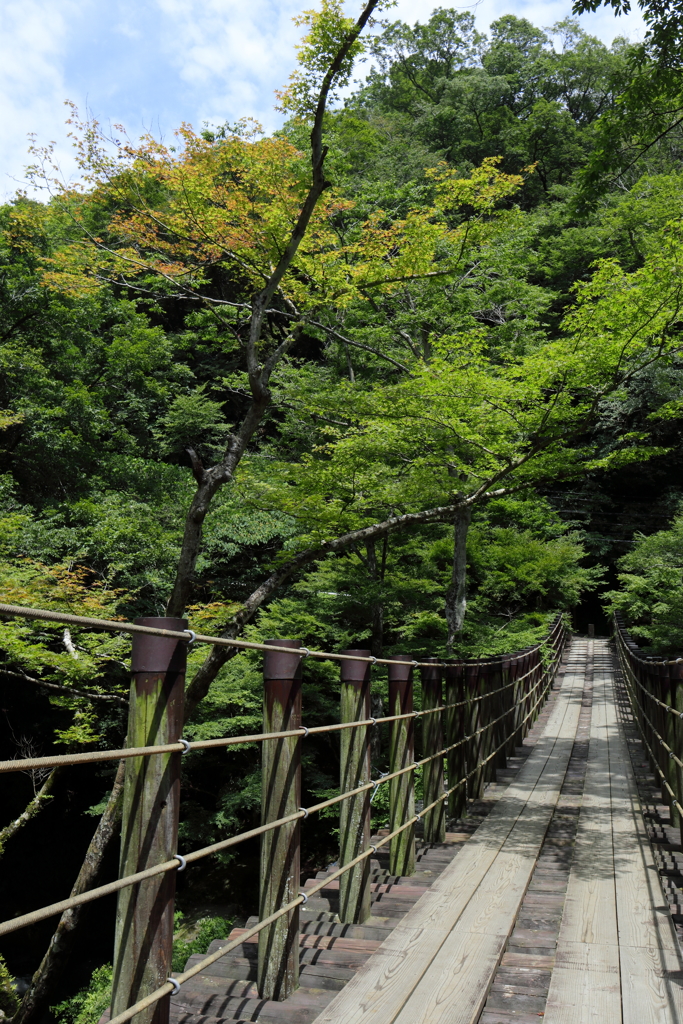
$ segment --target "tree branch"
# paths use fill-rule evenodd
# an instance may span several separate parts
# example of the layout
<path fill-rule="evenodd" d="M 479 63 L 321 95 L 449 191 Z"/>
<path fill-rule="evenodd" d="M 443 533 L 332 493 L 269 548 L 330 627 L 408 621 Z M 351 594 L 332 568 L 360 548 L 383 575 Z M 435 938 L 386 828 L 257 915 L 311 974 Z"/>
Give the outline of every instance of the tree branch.
<path fill-rule="evenodd" d="M 52 791 L 59 776 L 63 770 L 63 766 L 57 766 L 51 770 L 45 782 L 21 814 L 6 826 L 0 830 L 0 857 L 4 851 L 5 844 L 10 839 L 25 825 L 41 811 L 52 799 Z"/>
<path fill-rule="evenodd" d="M 95 701 L 111 703 L 117 703 L 127 708 L 129 701 L 125 698 L 116 694 L 102 694 L 94 692 L 81 690 L 74 687 L 67 686 L 32 677 L 21 671 L 12 670 L 2 667 L 0 671 L 0 675 L 7 675 L 45 688 L 72 697 L 84 698 Z"/>

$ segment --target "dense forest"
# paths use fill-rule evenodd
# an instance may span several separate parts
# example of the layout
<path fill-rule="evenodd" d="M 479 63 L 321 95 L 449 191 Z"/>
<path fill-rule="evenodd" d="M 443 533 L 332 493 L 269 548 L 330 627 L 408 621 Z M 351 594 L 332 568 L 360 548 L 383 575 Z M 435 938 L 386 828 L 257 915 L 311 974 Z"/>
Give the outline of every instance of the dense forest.
<path fill-rule="evenodd" d="M 360 646 L 383 655 L 475 657 L 520 649 L 541 638 L 558 610 L 607 634 L 611 610 L 619 609 L 644 647 L 663 654 L 683 651 L 683 362 L 679 348 L 683 302 L 683 111 L 681 19 L 676 4 L 645 4 L 646 42 L 602 44 L 569 17 L 545 31 L 510 13 L 480 33 L 470 13 L 439 7 L 423 25 L 379 20 L 353 44 L 330 80 L 330 60 L 351 25 L 336 0 L 304 16 L 298 69 L 278 98 L 285 126 L 270 137 L 253 121 L 179 129 L 172 144 L 109 133 L 73 109 L 69 124 L 82 173 L 78 185 L 61 183 L 49 149 L 34 148 L 29 174 L 45 199 L 20 193 L 0 210 L 0 574 L 2 602 L 119 619 L 165 614 L 186 617 L 195 631 L 254 639 L 293 637 L 324 651 Z M 122 746 L 125 737 L 130 645 L 125 637 L 6 617 L 0 633 L 1 729 L 6 757 Z M 3 919 L 68 895 L 101 815 L 113 823 L 98 875 L 102 882 L 116 876 L 114 767 L 92 765 L 2 776 L 1 895 Z M 247 744 L 216 752 L 192 751 L 183 761 L 182 849 L 205 845 L 259 822 L 259 750 Z M 261 725 L 260 658 L 196 645 L 189 654 L 187 739 L 246 734 Z M 114 899 L 85 914 L 44 994 L 14 1020 L 97 1021 L 99 1003 L 73 995 L 94 975 L 105 987 L 113 940 Z M 211 939 L 211 917 L 252 914 L 257 896 L 257 845 L 244 845 L 181 879 L 178 904 L 189 921 L 206 918 L 199 945 Z M 0 945 L 9 974 L 0 973 L 0 1012 L 17 1011 L 10 975 L 24 992 L 51 941 L 54 919 L 16 933 Z M 304 705 L 307 725 L 336 721 L 339 696 L 336 666 L 324 661 L 304 664 Z M 338 781 L 339 741 L 321 736 L 306 747 L 303 782 L 311 798 L 333 794 Z M 333 813 L 305 826 L 304 869 L 315 870 L 335 853 Z M 378 710 L 387 688 L 379 670 L 373 685 Z"/>

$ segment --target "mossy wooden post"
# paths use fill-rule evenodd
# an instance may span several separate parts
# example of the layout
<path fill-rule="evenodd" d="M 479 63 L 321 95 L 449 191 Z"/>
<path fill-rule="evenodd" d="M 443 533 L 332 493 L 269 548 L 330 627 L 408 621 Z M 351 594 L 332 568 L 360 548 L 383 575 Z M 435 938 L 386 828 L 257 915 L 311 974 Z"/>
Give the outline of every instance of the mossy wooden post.
<path fill-rule="evenodd" d="M 492 699 L 495 711 L 495 717 L 499 719 L 495 727 L 495 747 L 499 748 L 494 759 L 496 767 L 505 770 L 507 766 L 507 731 L 510 725 L 510 717 L 504 713 L 508 710 L 508 692 L 502 689 L 506 681 L 504 677 L 503 666 L 505 660 L 501 657 L 497 657 L 491 670 L 491 690 L 499 691 Z"/>
<path fill-rule="evenodd" d="M 369 782 L 371 775 L 371 725 L 340 731 L 340 793 L 355 789 Z M 370 804 L 371 790 L 341 802 L 340 809 L 340 866 L 347 864 L 369 846 L 371 808 Z M 341 722 L 363 721 L 371 717 L 370 707 L 371 667 L 369 661 L 343 660 L 341 664 Z M 362 924 L 371 914 L 370 885 L 370 858 L 367 858 L 340 877 L 339 906 L 340 922 Z M 371 654 L 370 650 L 345 650 L 343 654 L 369 659 Z"/>
<path fill-rule="evenodd" d="M 171 971 L 176 871 L 170 871 L 121 890 L 118 896 L 115 937 L 112 1007 L 114 1017 L 165 983 Z M 138 872 L 173 858 L 177 851 L 180 787 L 180 752 L 126 759 L 125 771 L 119 877 Z M 130 694 L 127 745 L 132 747 L 162 745 L 177 741 L 182 731 L 187 642 L 177 639 L 134 633 L 132 648 L 132 680 Z M 135 1024 L 168 1024 L 170 1001 L 168 995 L 134 1017 Z M 137 625 L 176 631 L 186 630 L 187 624 L 185 619 L 156 617 L 135 619 Z"/>
<path fill-rule="evenodd" d="M 683 761 L 683 712 L 683 663 L 678 663 L 670 667 L 672 682 L 672 704 L 678 713 L 674 716 L 674 749 L 679 760 Z M 683 844 L 683 814 L 680 807 L 683 803 L 683 770 L 676 763 L 676 783 L 672 785 L 676 792 L 676 799 L 679 805 L 678 810 L 678 824 L 681 835 L 681 840 Z"/>
<path fill-rule="evenodd" d="M 412 658 L 404 655 L 392 655 L 392 659 L 406 664 L 389 664 L 388 669 L 389 695 L 389 716 L 413 713 L 413 675 Z M 406 772 L 397 778 L 390 781 L 390 833 L 415 817 L 414 772 Z M 392 774 L 414 763 L 414 717 L 391 723 L 390 758 L 390 770 Z M 415 872 L 415 828 L 414 823 L 392 840 L 390 845 L 389 874 L 397 876 L 408 876 Z"/>
<path fill-rule="evenodd" d="M 675 707 L 677 686 L 676 681 L 676 666 L 667 664 L 663 666 L 665 676 L 666 696 L 661 698 L 670 706 Z M 667 743 L 675 754 L 677 753 L 675 716 L 670 712 L 664 712 L 665 720 L 665 730 L 664 735 Z M 675 794 L 677 793 L 678 779 L 678 767 L 674 759 L 669 756 L 668 761 L 668 781 Z M 677 803 L 677 796 L 672 797 L 667 791 L 667 802 L 670 808 L 670 819 L 672 827 L 679 827 L 680 819 Z"/>
<path fill-rule="evenodd" d="M 445 668 L 445 703 L 447 707 L 445 722 L 446 747 L 456 743 L 465 736 L 465 730 L 464 683 L 463 676 L 464 666 L 460 663 L 450 663 Z M 447 753 L 448 790 L 466 775 L 465 760 L 465 743 L 461 744 Z M 451 820 L 464 816 L 467 802 L 466 798 L 467 792 L 465 782 L 449 793 L 448 804 L 448 815 Z M 461 705 L 450 708 L 449 705 Z"/>
<path fill-rule="evenodd" d="M 514 705 L 514 714 L 511 716 L 514 723 L 514 730 L 512 740 L 512 749 L 511 756 L 515 756 L 516 751 L 515 748 L 522 743 L 522 734 L 523 702 L 522 698 L 523 694 L 523 684 L 519 681 L 522 674 L 523 656 L 521 652 L 517 652 L 511 657 L 510 672 L 510 681 L 514 683 L 510 688 Z"/>
<path fill-rule="evenodd" d="M 263 920 L 296 898 L 300 888 L 300 819 L 265 832 L 261 838 L 259 917 Z M 263 731 L 268 733 L 301 729 L 301 655 L 297 652 L 301 641 L 289 639 L 273 639 L 265 643 L 292 649 L 292 653 L 274 651 L 264 653 L 264 690 Z M 257 985 L 260 999 L 283 1001 L 299 986 L 299 910 L 298 906 L 259 933 Z M 301 803 L 301 734 L 262 742 L 262 825 L 297 812 Z"/>
<path fill-rule="evenodd" d="M 505 749 L 506 759 L 515 756 L 515 727 L 517 710 L 515 705 L 514 666 L 514 656 L 506 655 L 501 658 L 501 686 L 505 688 L 501 696 L 504 709 L 507 713 L 503 721 L 504 733 L 507 739 Z"/>
<path fill-rule="evenodd" d="M 442 671 L 440 659 L 430 657 L 427 661 L 435 664 L 421 667 L 422 705 L 423 711 L 443 706 L 442 691 Z M 426 763 L 423 768 L 423 804 L 425 808 L 444 794 L 444 759 L 443 755 Z M 442 711 L 423 716 L 422 721 L 422 735 L 423 757 L 428 757 L 443 749 L 444 745 Z M 428 843 L 445 843 L 445 820 L 446 802 L 442 800 L 436 806 L 424 814 L 424 840 Z"/>
<path fill-rule="evenodd" d="M 528 713 L 530 713 L 530 717 L 527 725 L 527 732 L 530 730 L 540 714 L 541 706 L 538 702 L 543 691 L 543 687 L 541 682 L 542 670 L 542 665 L 540 649 L 534 648 L 531 653 L 531 665 L 533 670 L 529 680 L 530 688 Z"/>
<path fill-rule="evenodd" d="M 482 696 L 482 684 L 481 667 L 478 662 L 469 662 L 465 666 L 466 697 L 471 701 L 468 705 L 467 734 L 473 737 L 466 743 L 467 753 L 468 791 L 468 796 L 474 800 L 480 799 L 483 794 L 485 783 L 484 770 L 478 766 L 483 758 L 483 746 L 485 733 L 479 731 L 486 723 L 486 711 L 482 706 L 486 702 L 477 698 Z"/>
<path fill-rule="evenodd" d="M 530 718 L 528 718 L 532 704 L 532 697 L 531 690 L 533 683 L 534 677 L 532 655 L 532 648 L 527 648 L 524 652 L 521 663 L 522 703 L 522 726 L 520 740 L 521 744 L 528 733 L 531 726 Z"/>

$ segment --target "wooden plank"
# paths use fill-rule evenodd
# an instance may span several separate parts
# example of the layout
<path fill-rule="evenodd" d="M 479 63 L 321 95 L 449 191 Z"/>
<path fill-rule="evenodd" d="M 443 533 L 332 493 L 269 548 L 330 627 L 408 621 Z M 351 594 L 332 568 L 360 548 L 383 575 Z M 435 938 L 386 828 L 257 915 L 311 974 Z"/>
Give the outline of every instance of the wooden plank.
<path fill-rule="evenodd" d="M 570 696 L 575 683 L 569 681 L 565 693 L 565 710 L 554 747 L 538 782 L 494 863 L 472 897 L 457 926 L 448 937 L 431 965 L 429 973 L 414 989 L 395 1021 L 400 1024 L 473 1024 L 481 1013 L 494 972 L 500 961 L 533 872 L 541 845 L 554 810 L 572 750 L 580 709 L 577 701 L 571 702 Z"/>
<path fill-rule="evenodd" d="M 545 1016 L 547 1024 L 589 1024 L 599 1020 L 601 1024 L 622 1024 L 621 995 L 611 816 L 611 786 L 605 685 L 603 680 L 594 676 L 590 739 L 583 798 L 576 839 L 575 854 L 570 875 Z"/>
<path fill-rule="evenodd" d="M 398 1020 L 424 977 L 425 983 L 418 1005 L 413 1003 L 406 1019 L 411 1023 L 424 1018 L 424 1004 L 433 986 L 431 968 L 445 942 L 467 910 L 468 941 L 464 943 L 465 973 L 451 950 L 448 970 L 459 975 L 467 989 L 472 963 L 482 966 L 489 979 L 498 963 L 535 860 L 548 819 L 547 799 L 557 799 L 578 717 L 578 701 L 573 701 L 582 681 L 578 674 L 567 674 L 543 734 L 515 780 L 453 863 L 444 870 L 430 891 L 425 894 L 339 996 L 334 999 L 320 1018 L 320 1023 L 351 1024 L 372 1019 L 373 1024 L 386 1024 Z M 506 927 L 495 928 L 492 936 L 483 925 L 493 894 L 491 879 L 495 874 L 498 884 L 494 891 L 507 919 Z M 496 866 L 478 899 L 474 899 L 495 862 Z M 505 890 L 514 885 L 516 899 L 506 901 Z M 533 831 L 533 840 L 525 839 L 525 830 Z M 510 839 L 504 857 L 500 852 Z"/>

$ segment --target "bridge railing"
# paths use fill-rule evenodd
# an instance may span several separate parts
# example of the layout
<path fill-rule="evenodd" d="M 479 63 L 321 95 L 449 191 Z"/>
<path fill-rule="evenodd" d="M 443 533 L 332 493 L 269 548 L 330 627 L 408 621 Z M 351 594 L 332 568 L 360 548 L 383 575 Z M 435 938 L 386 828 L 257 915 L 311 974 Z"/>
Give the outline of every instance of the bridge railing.
<path fill-rule="evenodd" d="M 0 936 L 118 891 L 111 1024 L 121 1024 L 137 1015 L 140 1024 L 167 1024 L 170 995 L 189 979 L 245 941 L 258 935 L 258 986 L 260 998 L 284 1000 L 298 985 L 299 907 L 338 878 L 341 922 L 362 923 L 371 914 L 370 860 L 380 847 L 389 847 L 389 872 L 407 876 L 415 870 L 415 829 L 422 819 L 425 842 L 444 841 L 447 817 L 459 817 L 527 734 L 551 688 L 567 637 L 564 619 L 558 615 L 544 641 L 522 651 L 477 661 L 415 660 L 409 654 L 380 659 L 361 649 L 334 653 L 306 649 L 298 640 L 278 639 L 262 644 L 194 633 L 182 619 L 154 618 L 125 623 L 0 604 L 0 616 L 19 616 L 133 635 L 127 745 L 122 749 L 0 761 L 0 772 L 125 759 L 125 774 L 119 878 L 115 881 L 0 923 Z M 190 864 L 260 835 L 261 839 L 259 923 L 182 974 L 170 977 L 176 875 Z M 225 747 L 251 742 L 262 744 L 262 825 L 184 855 L 177 852 L 181 756 L 190 750 Z M 188 644 L 200 643 L 263 651 L 263 732 L 190 742 L 182 738 L 184 683 Z M 340 804 L 340 868 L 302 893 L 300 889 L 301 823 L 311 815 Z M 336 732 L 340 734 L 340 794 L 307 807 L 301 807 L 301 750 L 307 736 Z M 311 728 L 302 724 L 301 665 L 309 657 L 340 662 L 340 722 Z M 387 665 L 390 714 L 379 719 L 370 715 L 372 666 Z M 373 729 L 390 727 L 389 771 L 372 780 L 370 752 Z M 389 829 L 370 844 L 371 801 L 380 786 L 389 786 Z M 415 770 L 423 768 L 423 807 L 417 814 L 415 804 Z M 413 705 L 414 670 L 419 669 L 423 707 L 417 712 Z M 415 758 L 416 721 L 421 720 L 421 758 Z"/>
<path fill-rule="evenodd" d="M 651 768 L 661 787 L 663 803 L 668 806 L 672 825 L 680 827 L 683 841 L 683 658 L 669 660 L 646 655 L 628 633 L 621 616 L 617 614 L 614 618 L 614 631 L 617 653 L 633 714 L 648 754 Z"/>

